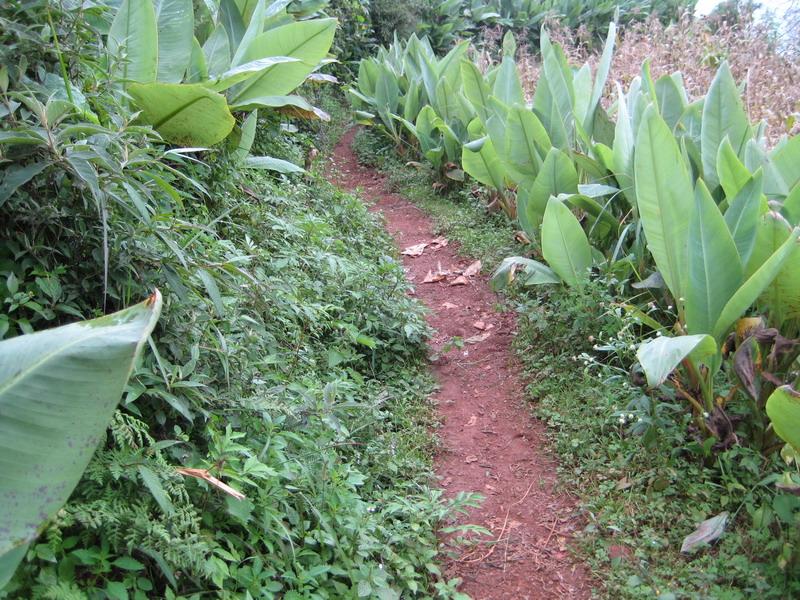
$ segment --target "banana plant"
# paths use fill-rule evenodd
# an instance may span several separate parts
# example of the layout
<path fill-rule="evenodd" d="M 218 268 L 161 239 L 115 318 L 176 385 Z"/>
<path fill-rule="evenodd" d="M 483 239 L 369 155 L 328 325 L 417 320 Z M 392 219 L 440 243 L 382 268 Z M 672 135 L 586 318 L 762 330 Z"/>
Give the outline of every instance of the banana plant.
<path fill-rule="evenodd" d="M 288 95 L 322 65 L 332 43 L 336 27 L 336 19 L 318 19 L 295 21 L 286 13 L 287 1 L 277 0 L 268 5 L 265 0 L 245 4 L 243 13 L 233 0 L 221 0 L 214 29 L 202 45 L 193 35 L 194 21 L 192 0 L 122 0 L 110 27 L 106 46 L 112 59 L 111 74 L 122 82 L 135 105 L 142 110 L 142 119 L 154 127 L 167 141 L 188 146 L 211 146 L 225 139 L 236 125 L 231 111 L 249 111 L 259 108 L 272 109 L 295 106 L 303 100 Z M 320 115 L 318 111 L 306 111 L 309 116 Z"/>
<path fill-rule="evenodd" d="M 58 511 L 78 483 L 109 423 L 136 362 L 159 317 L 162 303 L 160 292 L 156 291 L 145 302 L 110 315 L 0 342 L 0 492 L 3 508 L 3 525 L 0 529 L 0 589 L 8 582 L 32 541 L 36 538 L 42 525 Z"/>
<path fill-rule="evenodd" d="M 684 158 L 669 127 L 652 104 L 643 115 L 636 143 L 635 169 L 636 197 L 641 221 L 654 262 L 676 302 L 678 318 L 675 328 L 678 337 L 655 339 L 642 345 L 637 354 L 650 386 L 655 387 L 662 384 L 673 370 L 682 363 L 695 390 L 685 390 L 676 383 L 682 395 L 693 404 L 699 414 L 714 412 L 713 378 L 722 365 L 722 346 L 731 328 L 766 291 L 797 251 L 800 228 L 786 226 L 779 243 L 755 240 L 756 247 L 747 269 L 744 259 L 756 233 L 754 223 L 760 216 L 758 211 L 744 212 L 745 205 L 762 205 L 758 184 L 750 182 L 745 195 L 731 200 L 726 215 L 722 213 L 702 179 L 694 187 Z M 775 214 L 768 212 L 761 217 L 765 222 L 775 218 Z"/>
<path fill-rule="evenodd" d="M 589 279 L 593 261 L 593 251 L 581 224 L 568 205 L 569 196 L 558 197 L 550 196 L 543 217 L 541 228 L 541 243 L 542 255 L 547 265 L 528 258 L 515 256 L 506 258 L 493 274 L 492 285 L 495 290 L 504 289 L 516 279 L 523 285 L 534 285 L 562 283 L 581 290 Z"/>

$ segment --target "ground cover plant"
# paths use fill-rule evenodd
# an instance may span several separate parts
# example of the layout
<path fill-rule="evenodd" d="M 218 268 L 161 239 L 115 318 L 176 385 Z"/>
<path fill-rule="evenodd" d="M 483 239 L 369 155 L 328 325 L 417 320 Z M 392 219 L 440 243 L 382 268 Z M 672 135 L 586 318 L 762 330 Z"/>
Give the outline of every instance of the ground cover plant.
<path fill-rule="evenodd" d="M 777 597 L 797 592 L 798 568 L 796 548 L 798 532 L 797 411 L 798 344 L 795 305 L 800 297 L 794 282 L 800 255 L 797 202 L 800 197 L 799 137 L 784 137 L 774 143 L 766 136 L 766 124 L 751 122 L 728 63 L 721 62 L 704 96 L 689 96 L 679 72 L 653 79 L 647 60 L 625 90 L 618 82 L 613 104 L 602 103 L 617 37 L 613 23 L 597 65 L 570 66 L 562 49 L 543 30 L 540 51 L 543 68 L 528 105 L 515 61 L 516 40 L 505 35 L 502 59 L 483 73 L 470 59 L 466 43 L 456 45 L 440 58 L 425 38 L 398 42 L 363 63 L 351 93 L 357 117 L 383 134 L 405 160 L 421 158 L 431 164 L 438 189 L 449 189 L 468 179 L 485 188 L 488 208 L 499 207 L 529 244 L 526 255 L 506 258 L 494 274 L 497 287 L 550 285 L 570 293 L 542 291 L 536 294 L 557 299 L 536 311 L 568 309 L 592 289 L 607 287 L 602 303 L 616 316 L 614 332 L 586 333 L 597 341 L 581 360 L 625 373 L 635 385 L 638 404 L 622 403 L 620 436 L 642 444 L 640 451 L 692 456 L 703 468 L 694 475 L 715 490 L 720 480 L 751 481 L 750 495 L 731 511 L 729 494 L 716 497 L 692 520 L 706 524 L 671 550 L 702 558 L 720 550 L 696 550 L 720 538 L 728 527 L 733 540 L 744 529 L 749 542 L 771 548 L 766 588 Z M 752 592 L 742 574 L 728 582 L 718 569 L 716 577 L 693 588 L 713 596 L 728 588 L 735 598 Z M 747 527 L 754 513 L 769 515 L 763 533 Z M 666 422 L 677 448 L 656 444 Z M 683 588 L 646 584 L 644 593 Z M 748 455 L 747 466 L 728 462 Z M 746 553 L 755 565 L 757 552 Z M 598 400 L 593 409 L 609 408 Z"/>
<path fill-rule="evenodd" d="M 1 351 L 6 358 L 39 341 L 90 331 L 107 359 L 114 342 L 108 316 L 84 325 L 64 325 L 110 313 L 156 294 L 117 321 L 161 305 L 161 318 L 126 348 L 143 350 L 126 383 L 121 372 L 89 421 L 50 398 L 57 370 L 28 374 L 23 384 L 3 359 L 0 423 L 4 443 L 24 451 L 14 440 L 63 416 L 61 427 L 86 420 L 71 440 L 50 435 L 49 470 L 73 456 L 72 446 L 87 438 L 80 455 L 90 462 L 66 505 L 67 483 L 49 497 L 34 521 L 21 509 L 10 517 L 24 520 L 25 530 L 0 528 L 1 598 L 259 597 L 303 598 L 453 596 L 453 586 L 440 579 L 435 530 L 449 512 L 473 501 L 465 496 L 445 503 L 428 485 L 432 418 L 426 396 L 431 384 L 423 367 L 426 327 L 420 306 L 406 295 L 406 283 L 385 232 L 355 197 L 341 193 L 301 166 L 315 144 L 323 149 L 331 143 L 318 127 L 289 119 L 309 114 L 284 100 L 260 103 L 258 115 L 214 100 L 209 109 L 230 113 L 235 122 L 221 143 L 205 148 L 172 146 L 170 131 L 140 110 L 136 84 L 208 97 L 214 81 L 186 82 L 191 65 L 173 82 L 132 83 L 130 70 L 153 45 L 135 45 L 135 30 L 120 36 L 114 53 L 108 44 L 116 29 L 139 22 L 132 12 L 152 7 L 158 19 L 176 2 L 151 3 L 12 2 L 0 8 L 0 163 L 0 238 Z M 201 36 L 236 30 L 235 13 L 246 26 L 241 40 L 257 40 L 272 17 L 299 36 L 318 9 L 305 4 L 224 2 L 195 4 L 194 59 L 213 55 Z M 39 400 L 55 412 L 49 419 L 16 406 L 49 378 L 52 387 Z M 325 105 L 313 75 L 323 57 L 303 57 L 304 90 Z M 234 75 L 263 79 L 288 62 L 267 61 Z M 2 469 L 2 493 L 29 493 L 15 486 L 15 470 Z M 71 382 L 76 395 L 95 393 L 76 372 Z M 68 367 L 87 358 L 75 351 L 64 359 Z M 203 124 L 195 115 L 180 126 L 195 130 Z M 78 477 L 83 465 L 73 463 L 69 475 Z M 109 60 L 119 60 L 119 71 L 107 68 Z M 329 45 L 328 24 L 319 33 Z"/>

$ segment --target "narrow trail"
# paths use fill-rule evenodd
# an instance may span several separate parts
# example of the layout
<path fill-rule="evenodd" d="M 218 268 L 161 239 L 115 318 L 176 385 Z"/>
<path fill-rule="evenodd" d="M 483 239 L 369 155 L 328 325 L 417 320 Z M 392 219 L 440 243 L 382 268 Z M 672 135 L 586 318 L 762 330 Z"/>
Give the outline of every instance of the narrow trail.
<path fill-rule="evenodd" d="M 584 567 L 575 563 L 565 547 L 578 524 L 573 515 L 573 500 L 554 491 L 556 462 L 545 452 L 545 427 L 522 406 L 524 392 L 510 346 L 515 326 L 514 314 L 495 312 L 496 299 L 483 275 L 468 277 L 465 285 L 452 284 L 472 262 L 458 256 L 453 242 L 443 247 L 427 246 L 420 257 L 403 256 L 405 269 L 417 297 L 431 310 L 428 319 L 437 332 L 431 344 L 434 353 L 447 349 L 448 342 L 456 336 L 466 341 L 463 348 L 453 348 L 431 364 L 440 389 L 434 398 L 442 424 L 438 432 L 443 445 L 434 463 L 441 485 L 450 497 L 461 491 L 474 491 L 485 495 L 484 503 L 460 521 L 481 525 L 493 533 L 474 547 L 459 547 L 444 567 L 448 577 L 462 577 L 461 591 L 478 600 L 584 599 L 590 596 L 591 583 Z M 383 213 L 388 230 L 401 250 L 436 238 L 430 218 L 403 197 L 389 191 L 385 176 L 359 164 L 351 146 L 356 131 L 351 129 L 334 150 L 332 178 L 337 185 L 348 190 L 361 189 L 374 210 Z M 427 274 L 441 271 L 451 272 L 442 281 L 423 284 Z"/>

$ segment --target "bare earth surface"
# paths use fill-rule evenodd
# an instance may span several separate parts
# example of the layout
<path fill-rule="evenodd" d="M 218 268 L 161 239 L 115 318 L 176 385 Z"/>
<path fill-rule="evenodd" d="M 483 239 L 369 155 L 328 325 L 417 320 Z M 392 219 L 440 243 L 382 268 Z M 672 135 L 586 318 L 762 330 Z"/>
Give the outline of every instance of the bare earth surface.
<path fill-rule="evenodd" d="M 452 348 L 431 364 L 440 389 L 434 397 L 442 425 L 438 432 L 443 444 L 435 463 L 441 486 L 451 495 L 464 490 L 482 493 L 486 500 L 461 522 L 481 525 L 493 533 L 471 546 L 454 547 L 451 558 L 444 566 L 448 577 L 462 577 L 461 591 L 478 600 L 582 599 L 590 597 L 591 582 L 585 569 L 571 558 L 566 547 L 577 526 L 571 499 L 554 491 L 556 462 L 545 451 L 544 425 L 531 416 L 522 405 L 524 392 L 510 346 L 515 325 L 514 314 L 495 312 L 496 299 L 484 274 L 469 275 L 472 262 L 457 256 L 457 244 L 438 245 L 430 218 L 400 195 L 390 192 L 384 176 L 359 164 L 350 146 L 356 130 L 351 130 L 334 150 L 332 180 L 347 191 L 359 188 L 375 210 L 384 214 L 387 228 L 401 250 L 427 242 L 420 256 L 403 255 L 405 270 L 418 298 L 430 308 L 429 322 L 437 332 L 431 343 L 433 357 L 456 336 L 465 341 L 463 348 Z M 424 283 L 425 277 L 439 281 Z"/>

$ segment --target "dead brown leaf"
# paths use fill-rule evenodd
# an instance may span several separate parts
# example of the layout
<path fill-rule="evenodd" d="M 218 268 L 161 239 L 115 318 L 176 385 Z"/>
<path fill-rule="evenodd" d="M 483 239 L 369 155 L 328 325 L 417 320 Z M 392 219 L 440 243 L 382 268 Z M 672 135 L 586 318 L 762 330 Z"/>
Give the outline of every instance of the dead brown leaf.
<path fill-rule="evenodd" d="M 463 273 L 464 276 L 468 277 L 472 277 L 479 273 L 482 267 L 482 264 L 480 260 L 478 260 L 469 265 Z"/>
<path fill-rule="evenodd" d="M 485 333 L 476 335 L 468 338 L 464 340 L 465 343 L 470 344 L 476 344 L 484 341 L 490 337 L 491 333 L 487 332 Z"/>
<path fill-rule="evenodd" d="M 412 257 L 417 257 L 422 255 L 425 249 L 429 244 L 425 242 L 424 242 L 407 247 L 400 254 Z"/>
<path fill-rule="evenodd" d="M 443 308 L 448 309 L 454 309 L 459 308 L 458 305 L 448 302 L 444 302 L 442 305 Z"/>
<path fill-rule="evenodd" d="M 441 273 L 433 273 L 432 271 L 428 271 L 428 272 L 424 279 L 423 278 L 423 283 L 435 283 L 441 281 L 445 279 L 445 274 Z"/>
<path fill-rule="evenodd" d="M 429 244 L 431 250 L 436 250 L 440 248 L 445 247 L 449 244 L 449 240 L 443 237 L 437 237 L 432 240 Z"/>
<path fill-rule="evenodd" d="M 451 286 L 466 285 L 468 285 L 469 281 L 468 280 L 465 276 L 461 275 L 452 280 L 450 283 Z"/>
<path fill-rule="evenodd" d="M 478 461 L 478 457 L 475 455 L 469 455 L 465 458 L 465 462 L 469 464 L 472 463 L 476 462 Z"/>
<path fill-rule="evenodd" d="M 225 493 L 239 500 L 245 499 L 245 495 L 231 487 L 212 475 L 206 469 L 188 468 L 177 468 L 176 471 L 182 475 L 189 476 L 204 480 L 221 490 Z"/>
<path fill-rule="evenodd" d="M 474 426 L 475 425 L 477 421 L 477 417 L 476 415 L 472 415 L 468 421 L 465 426 L 468 427 Z"/>

